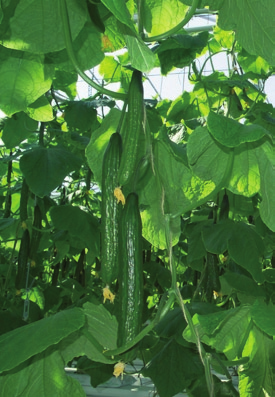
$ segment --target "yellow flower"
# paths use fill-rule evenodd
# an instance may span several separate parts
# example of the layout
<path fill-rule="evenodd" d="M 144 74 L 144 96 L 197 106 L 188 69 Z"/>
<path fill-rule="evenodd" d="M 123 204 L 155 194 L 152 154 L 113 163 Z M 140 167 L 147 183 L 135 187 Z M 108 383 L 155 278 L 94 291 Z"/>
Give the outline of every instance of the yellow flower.
<path fill-rule="evenodd" d="M 113 375 L 117 378 L 118 376 L 119 378 L 120 374 L 123 380 L 123 375 L 125 367 L 125 363 L 120 361 L 116 364 L 115 363 Z"/>
<path fill-rule="evenodd" d="M 27 229 L 27 223 L 24 221 L 22 221 L 21 226 L 24 230 Z"/>
<path fill-rule="evenodd" d="M 116 187 L 114 191 L 114 195 L 117 199 L 117 203 L 121 202 L 123 206 L 124 204 L 125 206 L 125 198 L 122 191 L 121 192 L 121 187 Z"/>
<path fill-rule="evenodd" d="M 105 288 L 103 288 L 103 295 L 104 299 L 103 303 L 107 302 L 106 301 L 106 300 L 110 300 L 111 303 L 114 303 L 115 296 L 110 290 L 108 285 L 107 284 Z"/>

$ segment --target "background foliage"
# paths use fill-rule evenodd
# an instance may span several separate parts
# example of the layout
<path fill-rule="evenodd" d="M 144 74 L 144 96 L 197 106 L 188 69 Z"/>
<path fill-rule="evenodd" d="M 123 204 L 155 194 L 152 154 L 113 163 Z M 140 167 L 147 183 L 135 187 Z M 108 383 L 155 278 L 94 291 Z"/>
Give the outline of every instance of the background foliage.
<path fill-rule="evenodd" d="M 7 116 L 1 119 L 0 200 L 0 291 L 0 388 L 6 397 L 85 395 L 79 383 L 65 374 L 64 367 L 76 359 L 79 369 L 90 375 L 94 387 L 111 378 L 115 362 L 141 358 L 144 364 L 142 375 L 152 377 L 160 397 L 171 397 L 184 389 L 189 396 L 226 396 L 257 397 L 274 395 L 275 355 L 274 335 L 275 229 L 275 156 L 274 152 L 275 110 L 266 97 L 263 86 L 274 73 L 275 6 L 273 0 L 138 0 L 119 1 L 61 0 L 56 1 L 6 0 L 0 6 L 0 108 Z M 147 144 L 149 160 L 137 185 L 143 229 L 144 329 L 130 347 L 116 349 L 119 293 L 116 281 L 111 287 L 117 299 L 103 304 L 100 249 L 101 189 L 103 156 L 111 135 L 117 130 L 124 109 L 121 101 L 125 101 L 133 69 L 141 70 L 145 77 L 156 66 L 164 77 L 175 68 L 189 67 L 189 79 L 193 85 L 192 92 L 184 92 L 176 99 L 145 98 L 149 143 L 141 137 L 140 146 Z M 195 13 L 217 14 L 217 23 L 212 32 L 181 30 Z M 98 90 L 94 96 L 78 100 L 76 86 L 78 75 Z M 226 53 L 233 66 L 225 73 L 214 69 L 212 58 L 218 53 Z M 97 65 L 104 84 L 99 85 L 84 72 Z M 29 235 L 30 253 L 27 266 L 22 267 L 23 244 L 27 243 Z M 239 391 L 232 386 L 230 367 L 238 368 Z M 212 67 L 211 73 L 204 73 L 207 62 L 200 64 L 197 59 L 205 53 Z M 223 383 L 210 371 L 210 367 L 229 380 Z M 121 83 L 118 92 L 112 90 L 112 82 Z M 125 196 L 130 190 L 130 184 L 123 187 Z M 122 139 L 128 130 L 122 128 Z M 126 52 L 114 55 L 121 48 Z"/>

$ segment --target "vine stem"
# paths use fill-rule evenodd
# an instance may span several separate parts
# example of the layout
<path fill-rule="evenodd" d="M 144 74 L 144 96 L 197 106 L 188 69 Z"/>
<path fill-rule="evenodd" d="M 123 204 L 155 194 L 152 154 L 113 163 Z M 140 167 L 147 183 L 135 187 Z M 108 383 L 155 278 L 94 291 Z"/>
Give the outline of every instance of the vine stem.
<path fill-rule="evenodd" d="M 62 27 L 64 36 L 65 44 L 69 58 L 73 65 L 76 71 L 81 77 L 85 82 L 101 93 L 120 100 L 125 100 L 127 94 L 112 91 L 105 88 L 96 83 L 88 76 L 81 69 L 76 58 L 73 47 L 72 43 L 72 39 L 70 26 L 69 21 L 68 11 L 66 3 L 66 0 L 59 0 L 59 6 L 60 10 Z"/>
<path fill-rule="evenodd" d="M 158 323 L 165 315 L 169 310 L 171 306 L 175 300 L 175 295 L 173 291 L 170 291 L 168 300 L 166 302 L 167 292 L 163 295 L 158 308 L 155 318 L 134 338 L 124 346 L 111 350 L 107 350 L 103 351 L 104 354 L 109 357 L 110 356 L 112 357 L 120 354 L 125 352 L 133 347 L 149 333 Z"/>
<path fill-rule="evenodd" d="M 172 35 L 176 33 L 188 23 L 195 13 L 200 1 L 201 0 L 193 0 L 192 4 L 183 20 L 177 25 L 173 28 L 161 34 L 155 36 L 149 37 L 145 37 L 143 40 L 146 42 L 153 42 L 165 39 Z"/>
<path fill-rule="evenodd" d="M 205 369 L 205 374 L 209 397 L 215 397 L 214 388 L 214 382 L 212 374 L 210 365 L 212 356 L 208 353 L 206 353 L 202 344 L 198 333 L 193 323 L 191 315 L 189 311 L 184 303 L 179 289 L 177 284 L 176 265 L 173 257 L 172 246 L 172 234 L 170 224 L 171 217 L 168 213 L 165 216 L 165 223 L 166 241 L 169 258 L 169 263 L 172 276 L 172 291 L 174 291 L 177 301 L 182 311 L 184 317 L 188 325 L 193 339 L 194 339 L 198 349 L 201 361 Z"/>

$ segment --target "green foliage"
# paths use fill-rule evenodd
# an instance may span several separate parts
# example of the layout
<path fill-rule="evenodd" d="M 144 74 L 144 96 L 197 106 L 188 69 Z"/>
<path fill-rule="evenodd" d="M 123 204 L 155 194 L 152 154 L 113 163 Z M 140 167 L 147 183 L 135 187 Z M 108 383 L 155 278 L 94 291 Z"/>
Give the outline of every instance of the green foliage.
<path fill-rule="evenodd" d="M 266 99 L 264 84 L 274 73 L 273 1 L 173 0 L 118 1 L 104 0 L 100 2 L 67 0 L 54 1 L 12 0 L 2 2 L 0 13 L 1 46 L 0 51 L 0 109 L 7 115 L 1 120 L 0 197 L 0 383 L 1 395 L 9 397 L 64 396 L 85 394 L 79 382 L 65 374 L 64 368 L 74 360 L 78 368 L 91 376 L 92 385 L 96 387 L 113 376 L 114 363 L 142 358 L 144 364 L 141 373 L 152 378 L 160 397 L 169 397 L 184 391 L 189 396 L 208 396 L 272 397 L 274 393 L 275 355 L 274 342 L 275 235 L 274 168 L 275 108 Z M 194 87 L 173 100 L 143 97 L 143 86 L 151 78 L 149 73 L 158 66 L 163 76 L 185 66 L 189 67 L 188 79 Z M 104 171 L 107 165 L 111 176 L 115 165 L 103 155 L 114 132 L 122 141 L 122 154 L 132 161 L 129 179 L 120 180 L 125 197 L 139 197 L 134 209 L 117 202 L 113 192 L 119 183 L 110 179 Z M 119 280 L 117 268 L 112 275 L 101 272 L 107 245 L 102 228 L 107 218 L 109 230 L 120 236 L 120 254 L 113 263 L 124 268 Z M 219 14 L 213 31 L 177 30 L 194 12 Z M 131 218 L 135 216 L 136 222 L 131 230 L 125 229 L 124 218 L 114 225 L 110 211 L 101 212 L 107 195 Z M 97 91 L 94 96 L 79 100 L 77 90 L 78 74 Z M 224 54 L 229 62 L 227 71 L 215 71 L 214 58 Z M 127 315 L 135 315 L 129 338 L 123 339 Z M 234 389 L 228 368 L 234 366 L 238 374 L 238 390 Z M 102 77 L 102 84 L 85 72 L 96 65 Z M 103 302 L 102 290 L 107 282 L 112 282 L 112 295 Z M 133 268 L 129 278 L 127 272 L 131 259 L 137 259 L 140 269 Z M 108 83 L 119 83 L 118 93 L 107 89 Z M 222 383 L 211 369 L 228 379 Z M 138 85 L 129 85 L 134 71 Z M 137 250 L 133 250 L 133 241 L 138 241 Z M 138 107 L 130 105 L 138 97 Z M 133 138 L 136 146 L 126 145 Z"/>

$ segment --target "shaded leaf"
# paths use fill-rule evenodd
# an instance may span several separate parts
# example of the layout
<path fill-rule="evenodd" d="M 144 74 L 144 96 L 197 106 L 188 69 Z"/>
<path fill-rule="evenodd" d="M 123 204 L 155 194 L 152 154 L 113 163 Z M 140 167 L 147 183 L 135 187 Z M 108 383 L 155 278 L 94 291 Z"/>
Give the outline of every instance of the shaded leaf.
<path fill-rule="evenodd" d="M 65 110 L 65 120 L 69 128 L 77 128 L 82 132 L 86 131 L 91 130 L 93 126 L 98 127 L 97 117 L 97 113 L 92 104 L 91 101 L 70 101 L 68 105 Z"/>
<path fill-rule="evenodd" d="M 50 215 L 53 223 L 56 228 L 60 230 L 68 231 L 73 241 L 75 239 L 80 240 L 82 249 L 87 248 L 96 256 L 99 251 L 99 225 L 98 220 L 88 213 L 75 206 L 69 205 L 64 205 L 60 206 L 51 207 L 50 211 Z"/>
<path fill-rule="evenodd" d="M 208 36 L 208 32 L 202 32 L 195 36 L 183 35 L 179 35 L 172 38 L 166 39 L 156 50 L 161 66 L 161 72 L 163 75 L 167 75 L 173 67 L 182 68 L 190 65 L 197 55 L 201 53 L 204 48 L 207 44 Z"/>
<path fill-rule="evenodd" d="M 204 374 L 204 370 L 198 354 L 192 350 L 180 345 L 172 339 L 166 344 L 166 345 L 149 363 L 142 371 L 143 375 L 152 379 L 158 391 L 159 397 L 171 397 L 173 396 L 187 387 L 191 384 L 192 380 L 196 379 Z M 178 375 L 180 372 L 181 376 Z"/>
<path fill-rule="evenodd" d="M 232 119 L 223 116 L 213 112 L 210 112 L 208 116 L 207 123 L 208 129 L 215 139 L 223 145 L 229 147 L 234 147 L 238 146 L 243 143 L 248 142 L 254 142 L 259 140 L 269 132 L 263 128 L 264 127 L 255 124 L 245 125 L 238 122 Z"/>
<path fill-rule="evenodd" d="M 255 280 L 261 282 L 263 277 L 262 274 L 262 261 L 261 261 L 264 251 L 264 247 L 262 239 L 256 232 L 254 227 L 241 222 L 236 223 L 230 220 L 226 220 L 218 223 L 207 226 L 202 229 L 202 235 L 205 247 L 207 251 L 217 254 L 221 254 L 228 250 L 230 256 L 236 263 L 244 268 L 253 276 Z"/>
<path fill-rule="evenodd" d="M 10 118 L 5 121 L 3 131 L 2 138 L 5 144 L 6 148 L 10 149 L 14 148 L 20 144 L 24 140 L 28 138 L 32 133 L 36 131 L 38 127 L 38 123 L 30 118 L 25 114 L 25 113 L 21 112 L 14 115 Z"/>
<path fill-rule="evenodd" d="M 0 336 L 1 355 L 0 358 L 0 372 L 10 370 L 34 355 L 45 350 L 50 346 L 57 343 L 64 338 L 84 325 L 85 318 L 82 312 L 79 308 L 73 308 L 61 312 L 52 316 L 32 323 L 16 329 Z"/>
<path fill-rule="evenodd" d="M 80 168 L 82 161 L 81 159 L 69 151 L 61 147 L 52 147 L 50 148 L 38 147 L 34 149 L 24 153 L 20 160 L 20 167 L 22 172 L 26 179 L 28 185 L 32 192 L 41 197 L 49 194 L 50 193 L 63 182 L 64 178 L 71 172 Z"/>
<path fill-rule="evenodd" d="M 111 136 L 116 131 L 121 115 L 121 111 L 117 109 L 112 108 L 108 114 L 103 120 L 100 127 L 92 133 L 91 139 L 86 149 L 86 155 L 88 163 L 94 175 L 96 181 L 101 185 L 102 173 L 102 166 L 103 156 Z"/>
<path fill-rule="evenodd" d="M 251 316 L 256 325 L 264 332 L 269 335 L 271 336 L 275 336 L 275 309 L 273 305 L 272 304 L 266 305 L 265 303 L 258 301 L 256 301 L 253 305 L 251 311 Z"/>

